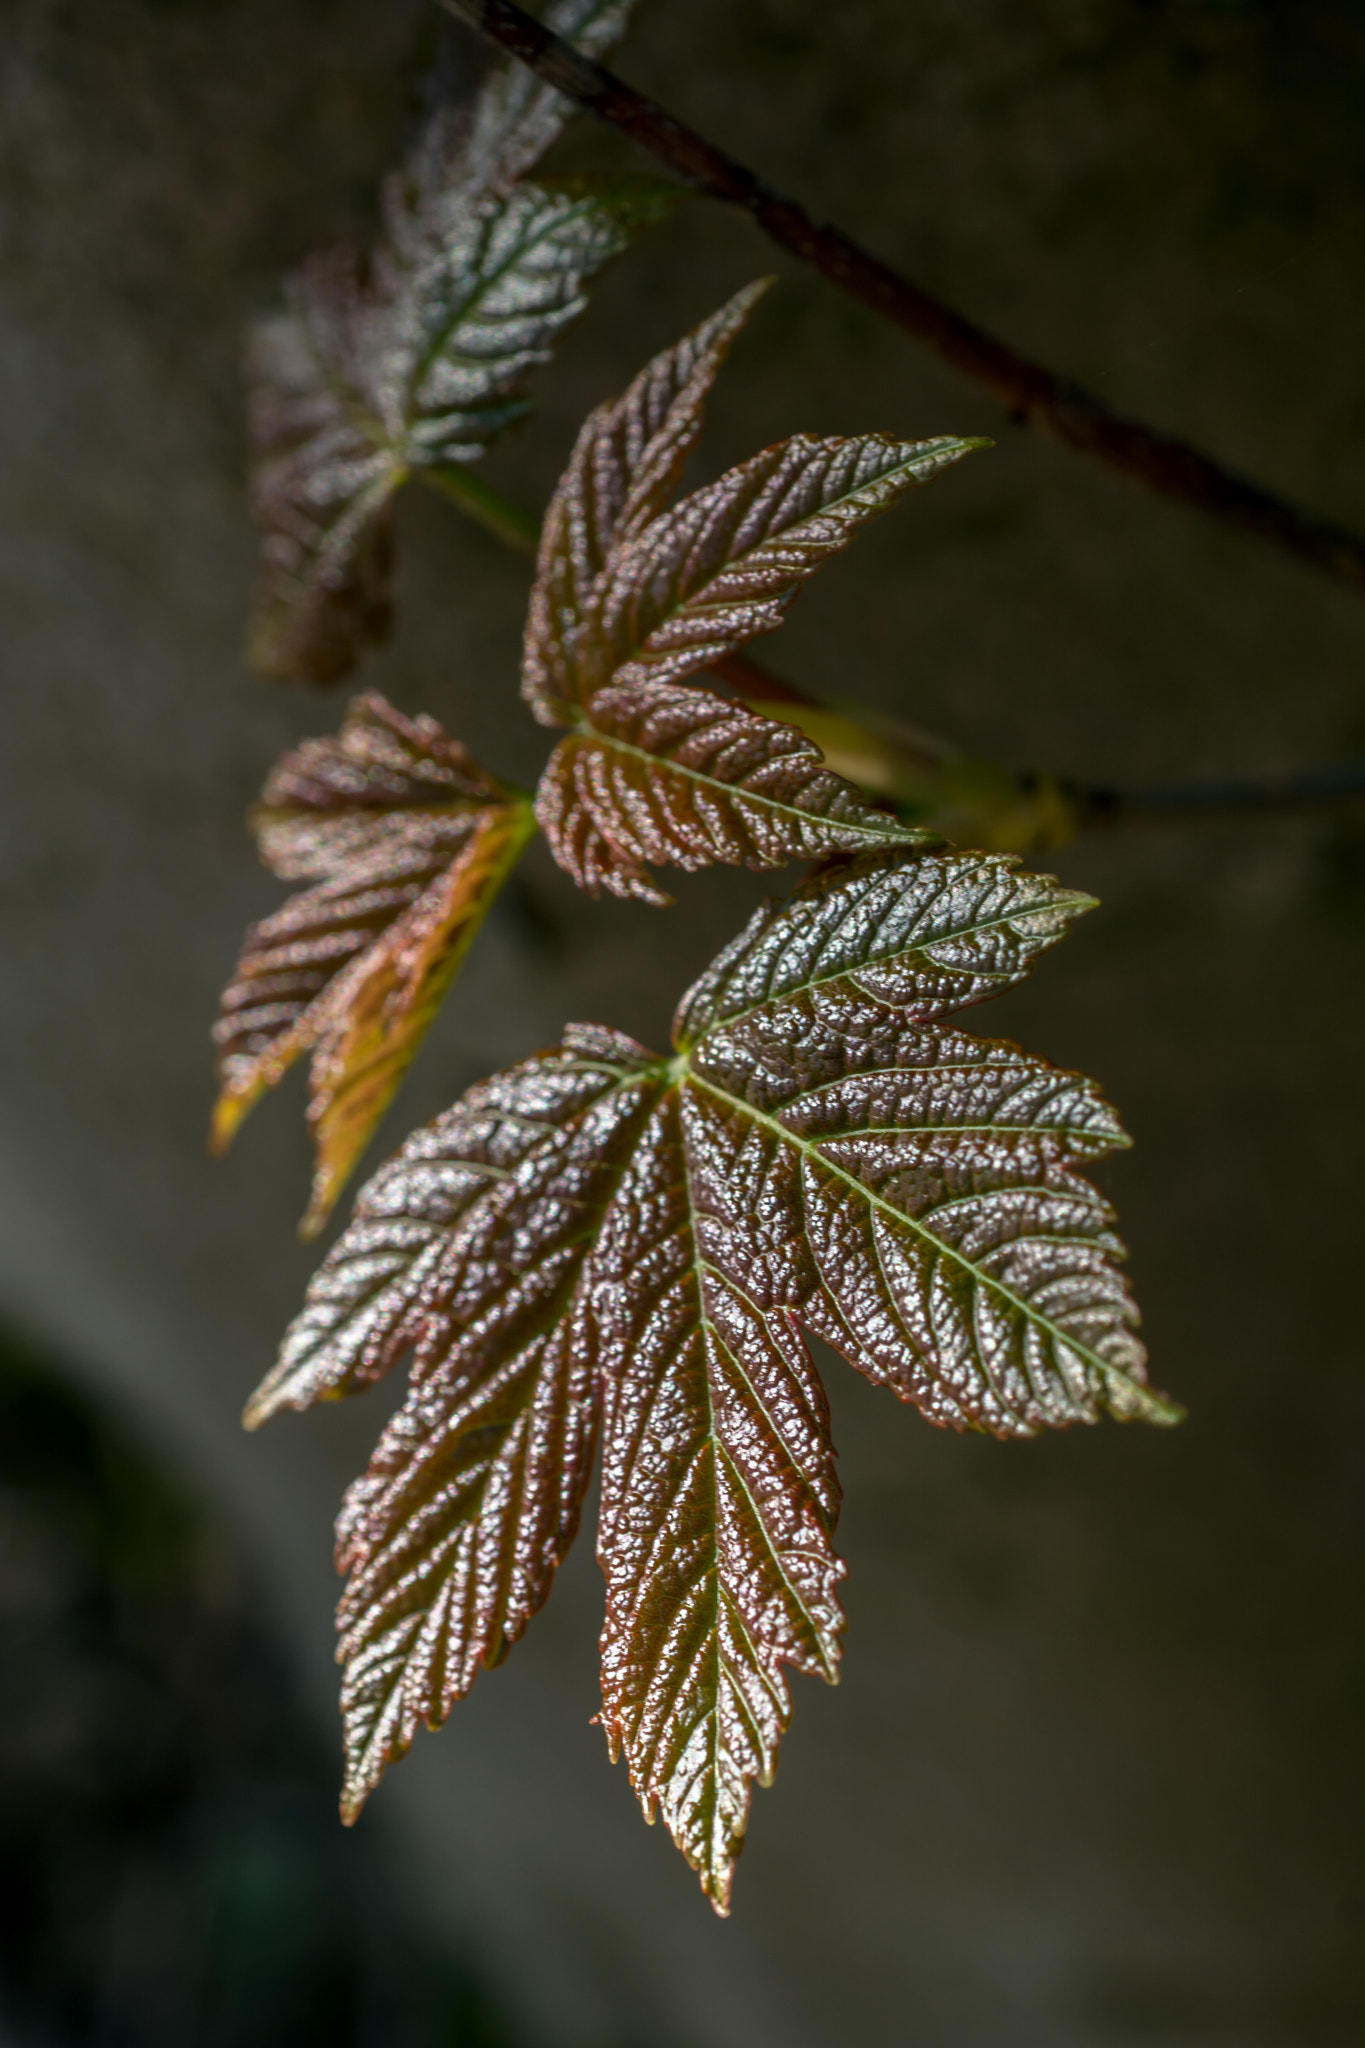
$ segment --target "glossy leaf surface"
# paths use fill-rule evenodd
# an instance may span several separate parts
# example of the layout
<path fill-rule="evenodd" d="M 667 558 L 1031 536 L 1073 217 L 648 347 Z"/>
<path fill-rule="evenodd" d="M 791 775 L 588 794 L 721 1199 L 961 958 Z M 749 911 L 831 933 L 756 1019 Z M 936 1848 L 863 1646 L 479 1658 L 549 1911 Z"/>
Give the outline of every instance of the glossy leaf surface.
<path fill-rule="evenodd" d="M 474 1091 L 378 1175 L 316 1281 L 252 1417 L 353 1391 L 413 1349 L 412 1385 L 339 1523 L 350 1813 L 424 1718 L 435 1724 L 541 1602 L 575 1525 L 595 1433 L 604 1440 L 599 1553 L 607 1583 L 602 1720 L 648 1814 L 660 1812 L 718 1909 L 726 1911 L 753 1783 L 770 1780 L 789 1711 L 787 1668 L 833 1676 L 839 1650 L 837 1489 L 823 1392 L 800 1332 L 817 1334 L 936 1423 L 1016 1437 L 1109 1413 L 1165 1423 L 1179 1412 L 1149 1387 L 1109 1210 L 1080 1170 L 1126 1140 L 1094 1084 L 944 1021 L 1020 980 L 1090 901 L 1001 857 L 937 852 L 861 856 L 763 909 L 681 1003 L 669 1060 L 593 1026 Z"/>
<path fill-rule="evenodd" d="M 1174 1413 L 1147 1389 L 1135 1313 L 1115 1262 L 1122 1255 L 1109 1208 L 1075 1169 L 1128 1142 L 1093 1083 L 1054 1070 L 1011 1047 L 941 1028 L 942 1017 L 1008 988 L 1091 902 L 998 856 L 927 854 L 901 867 L 881 857 L 817 880 L 784 905 L 764 909 L 683 1002 L 675 1029 L 687 1053 L 694 1142 L 716 1160 L 743 1228 L 730 1236 L 766 1306 L 785 1306 L 874 1380 L 884 1381 L 935 1421 L 1016 1437 L 1108 1412 L 1162 1422 Z"/>
<path fill-rule="evenodd" d="M 766 869 L 812 854 L 926 842 L 928 835 L 901 827 L 824 766 L 819 752 L 799 730 L 684 682 L 778 625 L 802 584 L 867 522 L 981 443 L 948 437 L 906 444 L 878 434 L 827 440 L 802 435 L 764 451 L 706 488 L 669 506 L 700 428 L 709 387 L 762 289 L 750 287 L 692 334 L 649 364 L 625 394 L 589 417 L 547 515 L 525 642 L 522 689 L 540 719 L 573 727 L 544 772 L 536 810 L 556 857 L 580 885 L 660 904 L 667 900 L 648 872 L 649 861 L 695 867 L 721 860 Z"/>
<path fill-rule="evenodd" d="M 580 887 L 665 906 L 670 900 L 649 874 L 649 861 L 693 869 L 719 862 L 765 869 L 833 852 L 935 843 L 935 833 L 901 825 L 893 815 L 868 803 L 854 786 L 827 768 L 820 750 L 797 729 L 705 689 L 671 683 L 610 685 L 597 693 L 575 732 L 560 742 L 542 774 L 535 813 L 557 859 Z"/>
<path fill-rule="evenodd" d="M 542 724 L 568 723 L 582 699 L 575 656 L 594 594 L 612 552 L 667 510 L 703 428 L 706 398 L 729 352 L 772 280 L 760 280 L 750 285 L 678 343 L 653 358 L 620 398 L 605 403 L 588 416 L 545 515 L 523 651 L 523 694 Z"/>
<path fill-rule="evenodd" d="M 727 1911 L 754 1783 L 771 1784 L 791 1706 L 783 1666 L 834 1679 L 843 1617 L 835 1589 L 845 1570 L 831 1543 L 840 1500 L 823 1386 L 790 1317 L 765 1312 L 715 1221 L 726 1194 L 693 1142 L 688 1083 L 669 1089 L 642 1141 L 593 1253 L 599 1364 L 608 1393 L 599 1553 L 608 1591 L 602 1646 L 603 1723 L 614 1758 L 623 1752 L 645 1815 L 660 1814 L 718 1910 Z"/>
<path fill-rule="evenodd" d="M 696 672 L 777 627 L 805 581 L 850 543 L 862 526 L 984 443 L 951 436 L 907 443 L 883 434 L 825 438 L 801 434 L 761 452 L 657 517 L 613 554 L 594 595 L 577 655 L 581 689 L 588 695 L 605 680 L 662 682 Z"/>
<path fill-rule="evenodd" d="M 421 1043 L 479 925 L 534 827 L 527 802 L 492 779 L 430 718 L 409 721 L 374 693 L 356 699 L 339 735 L 305 742 L 276 765 L 253 820 L 266 862 L 282 877 L 314 882 L 249 931 L 214 1030 L 222 1088 L 213 1119 L 214 1149 L 224 1149 L 253 1103 L 306 1051 L 312 1054 L 309 1112 L 318 1163 L 304 1232 L 319 1229 Z"/>
<path fill-rule="evenodd" d="M 483 1665 L 497 1663 L 542 1602 L 576 1528 L 597 1434 L 601 1387 L 588 1334 L 585 1270 L 594 1231 L 619 1181 L 657 1084 L 628 1040 L 588 1033 L 579 1062 L 570 1050 L 511 1075 L 479 1148 L 502 1152 L 502 1180 L 447 1236 L 444 1263 L 420 1337 L 411 1395 L 383 1433 L 367 1473 L 351 1490 L 338 1525 L 337 1566 L 351 1573 L 338 1614 L 347 1762 L 343 1814 L 352 1819 L 391 1756 L 403 1753 L 421 1721 L 438 1726 Z M 468 1110 L 444 1139 L 461 1165 Z M 429 1159 L 414 1169 L 425 1181 Z"/>
<path fill-rule="evenodd" d="M 521 67 L 498 63 L 473 102 L 437 107 L 405 168 L 386 187 L 383 234 L 364 264 L 351 251 L 331 251 L 306 264 L 288 284 L 286 311 L 255 326 L 248 348 L 249 421 L 254 454 L 253 501 L 262 536 L 260 590 L 250 652 L 256 667 L 283 678 L 326 683 L 350 670 L 366 642 L 384 636 L 390 615 L 391 496 L 407 476 L 473 460 L 527 408 L 523 390 L 530 369 L 545 360 L 560 329 L 583 309 L 587 282 L 636 235 L 672 210 L 682 190 L 637 176 L 532 185 L 515 182 L 556 136 L 569 109 L 561 96 L 526 79 Z M 626 5 L 574 0 L 552 12 L 553 24 L 594 51 L 607 47 L 625 23 Z"/>

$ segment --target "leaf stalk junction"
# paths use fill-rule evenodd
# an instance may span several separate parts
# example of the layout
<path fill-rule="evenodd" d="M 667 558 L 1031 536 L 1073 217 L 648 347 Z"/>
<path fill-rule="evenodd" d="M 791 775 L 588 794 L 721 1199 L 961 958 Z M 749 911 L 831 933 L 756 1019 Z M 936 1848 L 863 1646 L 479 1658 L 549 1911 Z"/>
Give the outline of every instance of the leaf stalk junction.
<path fill-rule="evenodd" d="M 755 709 L 782 717 L 810 736 L 835 771 L 880 797 L 908 821 L 935 827 L 954 840 L 1005 852 L 1051 851 L 1085 832 L 1134 825 L 1184 825 L 1253 820 L 1268 816 L 1348 809 L 1365 800 L 1365 763 L 1352 763 L 1259 781 L 1205 780 L 1152 786 L 1091 784 L 1042 769 L 1019 769 L 957 749 L 952 743 L 887 714 L 811 695 L 743 652 L 716 660 L 709 671 Z M 520 555 L 535 557 L 542 529 L 532 513 L 463 464 L 422 468 L 416 477 Z"/>

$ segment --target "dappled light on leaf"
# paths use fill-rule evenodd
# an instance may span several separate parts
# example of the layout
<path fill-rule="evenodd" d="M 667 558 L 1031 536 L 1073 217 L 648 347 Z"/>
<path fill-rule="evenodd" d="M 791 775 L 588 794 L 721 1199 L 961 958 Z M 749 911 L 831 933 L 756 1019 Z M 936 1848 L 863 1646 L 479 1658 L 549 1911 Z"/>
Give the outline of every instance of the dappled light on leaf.
<path fill-rule="evenodd" d="M 338 1525 L 338 1566 L 351 1573 L 339 1613 L 348 1773 L 342 1811 L 353 1818 L 390 1756 L 403 1753 L 421 1720 L 437 1726 L 483 1665 L 497 1662 L 542 1602 L 575 1530 L 596 1440 L 601 1393 L 585 1281 L 593 1233 L 615 1192 L 659 1083 L 629 1041 L 598 1032 L 583 1046 L 584 1066 L 568 1055 L 530 1063 L 487 1109 L 495 1147 L 499 1113 L 514 1123 L 502 1178 L 449 1235 L 445 1264 L 421 1335 L 411 1395 L 384 1432 L 366 1475 L 352 1487 Z M 526 1144 L 528 1122 L 542 1142 Z"/>
<path fill-rule="evenodd" d="M 777 627 L 806 580 L 848 545 L 862 526 L 985 442 L 949 437 L 904 443 L 882 433 L 844 437 L 797 436 L 763 451 L 654 519 L 611 556 L 594 597 L 577 656 L 581 689 L 590 703 L 592 689 L 606 681 L 666 681 L 694 673 Z"/>
<path fill-rule="evenodd" d="M 659 1812 L 719 1911 L 728 1911 L 732 1873 L 746 1829 L 752 1782 L 771 1783 L 791 1705 L 782 1667 L 834 1678 L 843 1616 L 834 1590 L 845 1569 L 831 1546 L 840 1499 L 823 1388 L 800 1336 L 784 1313 L 765 1315 L 711 1230 L 715 1190 L 689 1138 L 685 1084 L 662 1100 L 601 1231 L 594 1256 L 599 1364 L 607 1400 L 599 1554 L 608 1588 L 602 1645 L 603 1721 L 613 1756 L 623 1753 L 647 1817 Z"/>

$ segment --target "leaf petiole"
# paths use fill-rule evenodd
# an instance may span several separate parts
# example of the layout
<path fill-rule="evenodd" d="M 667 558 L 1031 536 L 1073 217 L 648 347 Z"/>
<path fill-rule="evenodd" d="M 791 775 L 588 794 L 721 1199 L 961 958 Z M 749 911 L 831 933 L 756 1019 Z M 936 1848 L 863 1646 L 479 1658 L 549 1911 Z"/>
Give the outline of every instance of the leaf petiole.
<path fill-rule="evenodd" d="M 1146 822 L 1194 823 L 1202 817 L 1250 819 L 1267 813 L 1351 806 L 1365 797 L 1365 773 L 1358 763 L 1265 783 L 1175 785 L 1154 790 L 1091 787 L 1043 770 L 1020 770 L 963 753 L 938 737 L 861 707 L 818 700 L 739 653 L 724 656 L 711 671 L 754 710 L 796 726 L 814 740 L 833 771 L 896 807 L 905 822 L 933 827 L 957 843 L 1019 853 L 1056 849 L 1088 829 Z M 538 519 L 463 464 L 415 465 L 409 479 L 424 482 L 523 556 L 536 556 L 541 530 Z"/>
<path fill-rule="evenodd" d="M 535 557 L 539 545 L 540 522 L 464 464 L 452 460 L 445 463 L 415 466 L 411 473 L 412 479 L 424 483 L 451 501 L 497 538 L 524 555 Z"/>

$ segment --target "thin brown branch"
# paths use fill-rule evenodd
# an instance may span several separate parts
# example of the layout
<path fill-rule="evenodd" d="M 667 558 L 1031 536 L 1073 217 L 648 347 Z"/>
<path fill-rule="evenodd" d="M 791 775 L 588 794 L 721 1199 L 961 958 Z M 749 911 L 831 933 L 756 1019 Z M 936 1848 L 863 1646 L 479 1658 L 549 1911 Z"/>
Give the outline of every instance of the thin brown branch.
<path fill-rule="evenodd" d="M 871 255 L 837 227 L 816 223 L 799 203 L 784 196 L 650 99 L 536 21 L 512 0 L 441 0 L 450 12 L 514 54 L 536 74 L 618 129 L 705 195 L 743 208 L 778 245 L 936 351 L 962 372 L 987 387 L 1013 415 L 1181 502 L 1289 552 L 1338 581 L 1365 590 L 1365 539 L 1344 527 L 1308 513 L 1226 468 L 1188 443 L 1118 415 L 1097 394 L 1017 353 L 972 321 Z"/>

